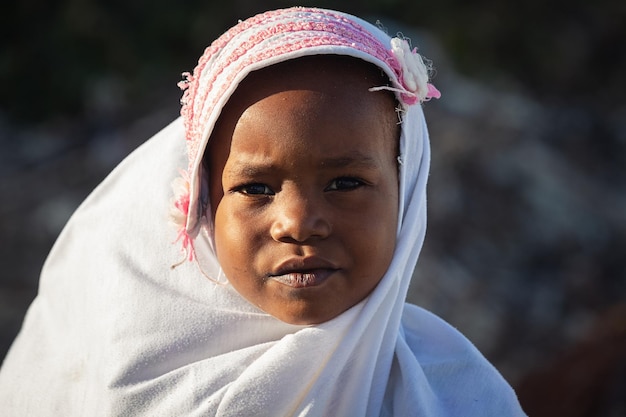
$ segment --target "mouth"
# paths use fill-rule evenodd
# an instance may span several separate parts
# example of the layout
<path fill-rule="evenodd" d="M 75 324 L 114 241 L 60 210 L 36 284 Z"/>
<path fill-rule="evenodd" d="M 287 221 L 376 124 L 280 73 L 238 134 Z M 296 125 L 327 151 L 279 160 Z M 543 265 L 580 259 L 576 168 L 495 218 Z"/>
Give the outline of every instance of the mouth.
<path fill-rule="evenodd" d="M 327 279 L 339 269 L 330 263 L 319 258 L 301 258 L 297 259 L 292 259 L 282 263 L 274 272 L 268 275 L 268 278 L 289 286 L 295 288 L 305 288 L 318 286 L 329 280 Z"/>
<path fill-rule="evenodd" d="M 314 287 L 320 285 L 328 279 L 335 271 L 330 269 L 314 269 L 316 270 L 304 271 L 296 271 L 280 275 L 270 275 L 270 278 L 283 284 L 296 288 L 301 288 Z"/>

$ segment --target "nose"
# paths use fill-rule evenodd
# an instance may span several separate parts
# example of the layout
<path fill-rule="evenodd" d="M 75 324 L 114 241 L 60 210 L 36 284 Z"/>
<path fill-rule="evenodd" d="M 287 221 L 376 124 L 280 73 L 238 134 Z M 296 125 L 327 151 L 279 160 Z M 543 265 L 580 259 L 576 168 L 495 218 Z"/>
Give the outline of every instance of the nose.
<path fill-rule="evenodd" d="M 314 193 L 305 193 L 301 190 L 282 190 L 272 204 L 273 218 L 272 224 L 270 232 L 273 239 L 281 242 L 302 243 L 312 239 L 323 239 L 329 236 L 332 229 L 326 207 L 324 207 L 323 197 L 314 195 Z"/>

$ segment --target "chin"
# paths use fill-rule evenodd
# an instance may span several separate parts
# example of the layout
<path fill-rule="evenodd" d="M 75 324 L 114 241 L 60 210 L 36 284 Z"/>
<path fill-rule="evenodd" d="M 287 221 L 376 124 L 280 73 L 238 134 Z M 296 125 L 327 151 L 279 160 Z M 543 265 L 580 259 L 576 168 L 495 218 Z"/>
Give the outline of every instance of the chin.
<path fill-rule="evenodd" d="M 321 311 L 315 308 L 301 308 L 286 312 L 284 311 L 279 314 L 274 314 L 270 311 L 269 313 L 280 320 L 289 324 L 296 325 L 317 325 L 331 320 L 342 314 L 342 313 L 348 309 L 333 311 L 323 310 Z"/>

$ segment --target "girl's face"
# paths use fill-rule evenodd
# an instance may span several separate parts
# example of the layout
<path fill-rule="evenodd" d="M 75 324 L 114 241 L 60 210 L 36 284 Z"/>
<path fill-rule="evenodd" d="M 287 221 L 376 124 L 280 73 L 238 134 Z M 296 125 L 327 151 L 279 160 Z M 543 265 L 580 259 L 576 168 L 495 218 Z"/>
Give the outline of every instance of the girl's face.
<path fill-rule="evenodd" d="M 217 257 L 229 281 L 240 294 L 263 310 L 283 321 L 294 324 L 315 324 L 330 320 L 361 301 L 374 289 L 388 268 L 393 255 L 396 237 L 398 205 L 397 145 L 398 129 L 393 99 L 386 93 L 367 91 L 370 86 L 381 85 L 380 75 L 352 59 L 315 57 L 281 64 L 250 74 L 226 106 L 211 138 L 207 156 Z"/>

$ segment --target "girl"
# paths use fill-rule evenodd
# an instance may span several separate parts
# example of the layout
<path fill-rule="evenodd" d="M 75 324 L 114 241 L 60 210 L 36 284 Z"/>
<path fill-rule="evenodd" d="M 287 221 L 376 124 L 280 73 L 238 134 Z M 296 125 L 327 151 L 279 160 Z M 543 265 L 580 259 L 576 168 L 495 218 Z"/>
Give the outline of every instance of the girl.
<path fill-rule="evenodd" d="M 293 8 L 266 13 L 237 24 L 208 47 L 193 74 L 185 74 L 182 116 L 129 156 L 87 199 L 67 224 L 45 263 L 38 295 L 0 372 L 0 405 L 5 416 L 114 416 L 118 415 L 181 416 L 524 416 L 511 388 L 465 338 L 432 314 L 404 302 L 425 233 L 425 194 L 429 163 L 428 137 L 420 103 L 440 94 L 428 82 L 428 68 L 406 40 L 391 37 L 356 17 L 328 10 Z M 171 244 L 175 237 L 184 254 Z M 166 224 L 169 211 L 175 227 Z"/>

